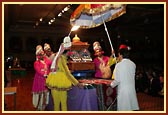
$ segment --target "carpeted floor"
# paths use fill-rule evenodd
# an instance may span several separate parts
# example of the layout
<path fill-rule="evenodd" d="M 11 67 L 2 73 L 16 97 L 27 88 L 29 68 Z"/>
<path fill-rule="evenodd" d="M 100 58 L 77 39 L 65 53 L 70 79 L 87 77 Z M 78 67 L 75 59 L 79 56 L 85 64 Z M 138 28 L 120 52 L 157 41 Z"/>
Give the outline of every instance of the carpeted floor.
<path fill-rule="evenodd" d="M 30 71 L 31 72 L 27 72 L 26 76 L 13 77 L 12 80 L 12 86 L 16 86 L 17 87 L 16 100 L 16 111 L 35 111 L 35 109 L 32 105 L 32 97 L 31 90 L 32 86 L 33 78 L 34 73 Z M 140 108 L 140 111 L 164 111 L 164 97 L 154 97 L 141 92 L 138 92 L 137 95 Z M 12 111 L 14 110 L 14 106 L 13 99 L 14 99 L 13 95 L 7 95 L 9 96 L 5 96 L 5 100 L 7 107 L 5 111 Z"/>

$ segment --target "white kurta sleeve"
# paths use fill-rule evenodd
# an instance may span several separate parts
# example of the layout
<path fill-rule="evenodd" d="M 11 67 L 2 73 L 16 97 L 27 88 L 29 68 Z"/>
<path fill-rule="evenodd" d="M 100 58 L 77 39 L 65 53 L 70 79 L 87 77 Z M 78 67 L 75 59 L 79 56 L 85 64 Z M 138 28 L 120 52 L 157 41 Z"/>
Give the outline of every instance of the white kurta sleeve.
<path fill-rule="evenodd" d="M 120 75 L 118 67 L 118 66 L 117 64 L 115 68 L 114 71 L 115 69 L 114 74 L 114 79 L 111 83 L 110 86 L 113 88 L 117 86 L 118 84 L 119 86 L 120 80 Z"/>
<path fill-rule="evenodd" d="M 110 85 L 113 89 L 115 87 L 120 83 L 118 81 L 114 80 L 113 80 Z"/>

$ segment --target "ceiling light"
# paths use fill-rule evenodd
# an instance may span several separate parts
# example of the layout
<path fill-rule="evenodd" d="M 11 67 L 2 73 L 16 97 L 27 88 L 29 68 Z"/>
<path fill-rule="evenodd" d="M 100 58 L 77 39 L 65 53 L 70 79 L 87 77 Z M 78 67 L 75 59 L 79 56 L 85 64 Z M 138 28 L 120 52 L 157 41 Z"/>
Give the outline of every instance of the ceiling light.
<path fill-rule="evenodd" d="M 64 11 L 68 11 L 69 9 L 70 8 L 66 7 L 65 6 Z"/>
<path fill-rule="evenodd" d="M 47 23 L 50 25 L 53 23 L 49 22 Z"/>
<path fill-rule="evenodd" d="M 40 23 L 36 22 L 36 26 L 40 25 L 38 24 Z"/>
<path fill-rule="evenodd" d="M 43 18 L 40 18 L 40 22 L 44 21 L 43 20 Z"/>
<path fill-rule="evenodd" d="M 55 21 L 56 20 L 51 19 L 50 21 L 51 23 Z"/>
<path fill-rule="evenodd" d="M 62 16 L 62 13 L 60 13 L 59 12 L 58 17 Z"/>

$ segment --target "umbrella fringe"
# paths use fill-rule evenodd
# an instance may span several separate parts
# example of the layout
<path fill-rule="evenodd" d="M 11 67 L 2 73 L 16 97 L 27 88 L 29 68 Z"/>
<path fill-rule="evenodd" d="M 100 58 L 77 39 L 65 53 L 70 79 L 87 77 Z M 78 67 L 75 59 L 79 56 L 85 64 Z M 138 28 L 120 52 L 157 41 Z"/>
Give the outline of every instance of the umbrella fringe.
<path fill-rule="evenodd" d="M 101 6 L 101 9 L 100 6 L 95 8 L 89 8 L 88 6 L 84 8 L 86 9 L 83 9 L 83 13 L 88 14 L 86 15 L 91 15 L 92 16 L 101 14 L 113 9 L 116 9 L 114 10 L 121 8 L 122 7 L 126 7 L 126 5 L 125 4 L 120 6 L 121 7 L 114 7 L 114 4 L 108 4 Z M 90 7 L 91 7 L 91 6 L 90 5 Z"/>
<path fill-rule="evenodd" d="M 123 5 L 122 11 L 121 9 L 119 12 L 118 12 L 114 14 L 113 13 L 113 17 L 112 15 L 108 20 L 105 20 L 105 22 L 108 22 L 126 13 L 126 5 Z M 72 13 L 74 14 L 72 15 L 71 14 L 70 23 L 73 27 L 75 24 L 76 19 L 80 19 L 78 18 L 82 15 L 80 14 L 84 13 L 82 14 L 86 14 L 86 12 L 85 12 L 80 13 L 79 11 L 76 15 L 73 15 L 76 13 Z M 84 26 L 80 25 L 80 28 L 86 29 L 93 28 L 97 27 L 103 24 L 103 22 L 98 24 L 94 24 L 91 26 Z M 91 15 L 90 12 L 89 14 Z M 79 10 L 81 11 L 81 9 Z M 82 10 L 84 10 L 83 8 Z M 101 14 L 100 12 L 99 14 Z M 83 7 L 84 9 L 84 6 Z"/>

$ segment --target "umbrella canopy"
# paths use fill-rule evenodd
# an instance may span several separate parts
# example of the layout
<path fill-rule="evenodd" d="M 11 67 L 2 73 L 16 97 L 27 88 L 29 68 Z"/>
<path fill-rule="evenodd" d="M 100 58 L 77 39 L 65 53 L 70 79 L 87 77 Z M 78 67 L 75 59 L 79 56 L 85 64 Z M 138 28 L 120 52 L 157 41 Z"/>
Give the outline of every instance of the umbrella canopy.
<path fill-rule="evenodd" d="M 70 22 L 72 26 L 80 26 L 80 28 L 86 28 L 84 29 L 93 28 L 99 26 L 105 22 L 111 21 L 111 20 L 116 18 L 120 16 L 125 13 L 126 13 L 126 5 L 124 4 L 80 4 L 77 8 L 72 14 L 70 18 Z"/>
<path fill-rule="evenodd" d="M 89 29 L 87 28 L 92 28 L 102 25 L 100 24 L 104 24 L 105 30 L 107 34 L 111 48 L 111 49 L 113 53 L 113 49 L 114 51 L 112 44 L 107 28 L 105 22 L 107 22 L 120 16 L 125 13 L 126 13 L 126 5 L 124 4 L 80 4 L 72 14 L 70 18 L 70 24 L 73 26 L 80 26 L 80 28 Z M 112 55 L 115 57 L 115 54 Z"/>

